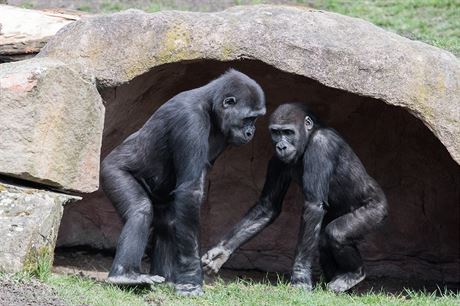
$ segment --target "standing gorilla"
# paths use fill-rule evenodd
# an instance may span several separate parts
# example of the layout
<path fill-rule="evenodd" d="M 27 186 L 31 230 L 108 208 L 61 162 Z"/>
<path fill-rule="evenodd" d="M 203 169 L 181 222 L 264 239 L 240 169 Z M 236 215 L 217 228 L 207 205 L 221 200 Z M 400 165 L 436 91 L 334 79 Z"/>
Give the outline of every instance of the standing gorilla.
<path fill-rule="evenodd" d="M 315 251 L 319 246 L 320 254 L 320 263 L 328 283 L 328 289 L 338 292 L 343 292 L 354 286 L 365 278 L 361 256 L 356 246 L 357 242 L 383 222 L 387 215 L 387 203 L 383 192 L 375 180 L 367 174 L 362 164 L 351 148 L 333 129 L 325 127 L 301 104 L 283 104 L 270 117 L 270 133 L 276 153 L 269 163 L 265 184 L 259 200 L 244 217 L 224 238 L 220 243 L 205 254 L 202 259 L 205 271 L 216 273 L 238 247 L 253 237 L 277 218 L 281 211 L 282 202 L 291 181 L 295 181 L 302 187 L 304 202 L 299 236 L 291 279 L 291 283 L 308 290 L 312 289 L 311 270 Z"/>
<path fill-rule="evenodd" d="M 217 79 L 202 87 L 180 93 L 161 106 L 150 118 L 140 130 L 131 135 L 103 160 L 101 170 L 101 182 L 103 189 L 122 218 L 124 225 L 118 242 L 116 255 L 107 281 L 118 284 L 128 284 L 151 283 L 163 279 L 153 274 L 159 275 L 175 284 L 176 292 L 185 295 L 195 295 L 202 294 L 203 275 L 199 255 L 199 221 L 200 207 L 204 192 L 203 188 L 206 173 L 217 158 L 228 145 L 241 145 L 249 142 L 254 135 L 256 118 L 265 114 L 265 101 L 264 94 L 260 86 L 246 75 L 234 70 L 230 70 Z M 154 228 L 154 242 L 150 275 L 140 274 L 141 261 L 149 238 L 149 231 L 152 224 Z"/>

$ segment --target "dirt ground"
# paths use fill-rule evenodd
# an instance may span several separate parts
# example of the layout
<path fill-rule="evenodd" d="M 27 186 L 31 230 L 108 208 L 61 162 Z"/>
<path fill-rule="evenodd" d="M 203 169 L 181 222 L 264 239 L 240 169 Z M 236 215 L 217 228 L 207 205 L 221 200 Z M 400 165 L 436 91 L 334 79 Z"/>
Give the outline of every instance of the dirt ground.
<path fill-rule="evenodd" d="M 0 279 L 0 306 L 23 306 L 30 305 L 53 306 L 62 306 L 67 305 L 63 300 L 59 298 L 52 288 L 34 279 L 21 280 L 6 276 L 2 276 Z"/>

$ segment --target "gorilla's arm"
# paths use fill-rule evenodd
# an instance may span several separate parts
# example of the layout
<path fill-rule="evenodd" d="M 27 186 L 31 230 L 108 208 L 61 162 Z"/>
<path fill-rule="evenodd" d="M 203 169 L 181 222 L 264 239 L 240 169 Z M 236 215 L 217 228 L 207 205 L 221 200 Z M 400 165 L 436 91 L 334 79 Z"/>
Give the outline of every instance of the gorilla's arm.
<path fill-rule="evenodd" d="M 208 147 L 206 127 L 208 122 L 202 118 L 192 116 L 191 118 L 184 118 L 182 121 L 182 127 L 171 132 L 170 139 L 172 147 L 176 148 L 173 154 L 174 167 L 176 172 L 176 187 L 174 191 L 174 198 L 175 224 L 174 239 L 177 252 L 177 260 L 175 274 L 176 289 L 184 291 L 197 290 L 201 287 L 201 267 L 199 253 L 199 241 L 200 207 L 203 198 L 205 174 L 206 176 Z"/>
<path fill-rule="evenodd" d="M 287 191 L 291 180 L 290 174 L 277 158 L 272 158 L 269 163 L 265 182 L 263 190 L 259 200 L 219 243 L 202 257 L 203 268 L 207 273 L 212 272 L 216 273 L 236 249 L 259 233 L 263 229 L 274 221 L 279 215 L 281 211 L 282 202 Z"/>

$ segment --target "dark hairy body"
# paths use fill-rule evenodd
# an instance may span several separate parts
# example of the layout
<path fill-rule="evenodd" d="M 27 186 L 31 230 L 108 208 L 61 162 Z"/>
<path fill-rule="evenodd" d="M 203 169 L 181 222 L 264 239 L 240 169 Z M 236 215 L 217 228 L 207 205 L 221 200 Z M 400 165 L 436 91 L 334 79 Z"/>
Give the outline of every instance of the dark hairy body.
<path fill-rule="evenodd" d="M 257 117 L 265 114 L 265 98 L 262 90 L 257 83 L 245 75 L 234 70 L 230 70 L 219 78 L 202 87 L 178 94 L 159 108 L 140 130 L 130 136 L 103 160 L 101 170 L 101 183 L 104 191 L 122 218 L 124 225 L 118 242 L 116 255 L 107 281 L 118 284 L 129 284 L 152 283 L 164 279 L 175 284 L 178 294 L 191 295 L 201 294 L 203 278 L 199 254 L 199 214 L 204 192 L 203 188 L 206 174 L 210 167 L 227 146 L 244 144 L 251 140 L 255 131 L 254 123 Z M 153 224 L 153 248 L 150 274 L 141 274 L 140 264 L 149 240 L 150 229 Z"/>
<path fill-rule="evenodd" d="M 312 290 L 312 266 L 315 254 L 319 247 L 321 266 L 327 280 L 329 289 L 338 292 L 346 291 L 364 279 L 363 263 L 356 245 L 367 234 L 382 224 L 387 215 L 387 202 L 383 192 L 375 180 L 369 176 L 359 159 L 350 147 L 336 131 L 321 124 L 302 104 L 282 104 L 272 115 L 270 121 L 270 131 L 275 152 L 269 163 L 264 187 L 258 201 L 235 227 L 213 248 L 202 257 L 205 271 L 216 273 L 234 251 L 274 221 L 280 215 L 283 199 L 292 180 L 302 187 L 304 201 L 300 229 L 291 279 L 292 284 L 308 290 Z"/>

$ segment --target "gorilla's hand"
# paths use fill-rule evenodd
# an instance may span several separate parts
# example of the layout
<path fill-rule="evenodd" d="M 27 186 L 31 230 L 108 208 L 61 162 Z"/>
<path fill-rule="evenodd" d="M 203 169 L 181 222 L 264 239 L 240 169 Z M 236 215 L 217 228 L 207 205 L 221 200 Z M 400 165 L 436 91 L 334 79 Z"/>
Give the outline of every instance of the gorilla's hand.
<path fill-rule="evenodd" d="M 208 251 L 207 253 L 202 256 L 201 260 L 203 265 L 203 269 L 207 274 L 216 273 L 219 271 L 222 266 L 229 258 L 231 254 L 231 251 L 222 246 L 216 246 Z"/>

